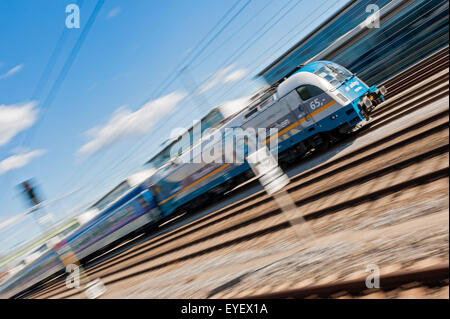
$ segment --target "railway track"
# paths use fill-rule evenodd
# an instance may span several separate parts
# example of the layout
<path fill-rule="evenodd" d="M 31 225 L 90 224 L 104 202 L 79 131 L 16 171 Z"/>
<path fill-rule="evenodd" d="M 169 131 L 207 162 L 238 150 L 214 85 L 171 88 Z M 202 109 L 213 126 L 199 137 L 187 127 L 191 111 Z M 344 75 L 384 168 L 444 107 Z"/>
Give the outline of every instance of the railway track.
<path fill-rule="evenodd" d="M 181 246 L 176 246 L 171 249 L 162 243 L 158 250 L 155 246 L 145 251 L 141 251 L 135 256 L 129 258 L 137 258 L 144 254 L 153 252 L 152 257 L 145 260 L 140 259 L 139 264 L 129 264 L 127 269 L 134 269 L 128 276 L 138 275 L 134 270 L 137 265 L 175 253 L 180 250 L 188 248 L 213 239 L 218 236 L 225 235 L 230 238 L 230 232 L 250 226 L 254 229 L 254 224 L 269 218 L 280 215 L 280 210 L 269 210 L 262 214 L 260 212 L 252 214 L 252 219 L 248 214 L 245 220 L 218 231 L 217 226 L 211 234 L 196 239 L 190 238 L 175 238 L 167 239 L 166 243 L 169 244 L 175 240 L 190 241 Z M 305 215 L 306 220 L 318 218 L 324 215 L 340 211 L 346 207 L 353 207 L 359 203 L 372 200 L 415 185 L 429 182 L 437 178 L 448 176 L 445 169 L 437 173 L 433 172 L 395 185 L 388 188 L 365 193 L 363 197 L 356 197 L 325 209 L 319 209 Z M 277 224 L 275 220 L 273 225 L 252 232 L 246 231 L 244 236 L 237 236 L 233 239 L 195 251 L 190 254 L 182 253 L 182 257 L 168 261 L 144 270 L 143 273 L 200 256 L 207 253 L 228 247 L 243 241 L 247 241 L 264 234 L 278 231 L 290 227 L 289 223 L 283 222 Z M 430 151 L 382 169 L 355 180 L 342 184 L 341 188 L 345 189 L 353 183 L 356 187 L 368 178 L 378 177 L 390 171 L 395 172 L 402 166 L 414 163 L 423 158 L 448 152 L 448 143 L 446 147 L 434 148 Z M 445 131 L 448 123 L 448 118 L 442 123 L 431 128 L 427 131 L 419 130 L 411 137 L 400 142 L 408 150 L 414 141 L 421 140 L 436 133 Z M 116 260 L 116 264 L 105 265 L 104 269 L 98 269 L 89 275 L 105 278 L 106 272 L 114 274 L 113 270 L 116 265 L 116 273 L 121 273 L 124 269 L 123 264 L 124 260 Z M 327 202 L 321 193 L 299 200 L 296 204 L 300 206 L 314 202 L 314 197 L 321 201 Z M 391 152 L 399 145 L 395 144 L 387 148 L 385 156 L 389 157 Z M 362 162 L 372 157 L 377 159 L 374 152 L 356 161 Z M 299 188 L 304 190 L 305 182 L 291 188 L 291 193 Z M 345 176 L 345 167 L 352 167 L 351 162 L 338 168 Z M 201 225 L 204 230 L 218 225 L 213 224 Z M 108 284 L 129 278 L 121 276 Z M 228 220 L 236 216 L 227 215 L 221 222 Z M 234 213 L 243 213 L 251 209 L 243 208 L 239 211 Z M 323 180 L 323 175 L 316 177 L 315 181 Z M 194 233 L 199 233 L 201 229 L 196 229 Z M 315 180 L 310 180 L 305 183 L 313 183 Z M 117 269 L 118 264 L 122 267 Z"/>
<path fill-rule="evenodd" d="M 448 125 L 448 110 L 417 123 L 402 131 L 381 139 L 367 146 L 292 178 L 287 190 L 296 200 L 296 204 L 301 207 L 307 205 L 306 220 L 316 219 L 362 203 L 370 199 L 391 195 L 396 192 L 431 183 L 436 180 L 448 177 L 448 165 L 443 167 L 371 192 L 349 198 L 339 203 L 334 200 L 324 200 L 328 194 L 336 194 L 351 187 L 358 188 L 363 184 L 397 172 L 404 172 L 430 159 L 443 158 L 448 161 L 448 134 L 443 133 Z M 274 204 L 273 199 L 261 191 L 248 198 L 198 220 L 175 231 L 146 242 L 127 251 L 123 254 L 99 263 L 88 269 L 88 274 L 93 277 L 100 276 L 106 280 L 106 285 L 111 284 L 213 252 L 289 227 L 289 223 L 280 221 L 281 212 Z M 389 100 L 376 111 L 374 120 L 364 133 L 386 124 L 433 101 L 448 95 L 448 72 L 440 71 L 443 65 L 448 65 L 448 47 L 445 54 L 440 53 L 440 57 L 432 56 L 435 78 L 423 85 L 420 90 L 416 90 L 416 99 L 408 95 L 406 100 L 401 93 L 391 95 Z M 410 149 L 415 143 L 420 146 L 422 152 L 378 169 L 357 176 L 347 173 L 359 163 L 385 161 L 401 148 Z M 422 60 L 421 68 L 401 73 L 399 81 L 386 82 L 389 91 L 397 86 L 408 86 L 422 78 L 417 76 L 427 64 Z M 62 293 L 66 290 L 61 282 L 56 281 L 41 291 L 28 296 L 43 298 L 59 296 L 69 297 L 79 292 Z M 327 181 L 327 175 L 342 176 L 338 186 L 318 193 L 314 186 Z M 427 147 L 425 152 L 422 144 L 430 138 L 434 140 L 435 136 L 440 136 L 440 142 L 432 147 L 430 143 L 426 143 Z M 214 244 L 220 236 L 229 236 L 235 231 L 234 238 Z M 163 259 L 150 266 L 145 264 L 159 259 Z M 417 104 L 418 99 L 424 100 L 423 105 Z M 345 176 L 355 177 L 351 180 L 346 180 Z M 246 228 L 254 228 L 259 225 L 257 231 Z M 304 192 L 307 186 L 312 190 Z M 330 205 L 326 203 L 331 201 L 336 205 Z M 319 206 L 311 204 L 322 202 Z M 144 268 L 137 271 L 137 267 Z"/>
<path fill-rule="evenodd" d="M 423 101 L 423 103 L 415 103 L 416 101 L 414 99 L 413 103 L 409 103 L 405 105 L 400 109 L 394 109 L 396 105 L 398 105 L 400 101 L 396 101 L 395 103 L 388 102 L 383 105 L 383 110 L 387 110 L 388 108 L 393 109 L 394 112 L 403 111 L 413 111 L 418 109 L 424 105 L 431 102 L 443 97 L 448 96 L 448 90 L 449 89 L 445 90 L 445 84 L 443 88 L 438 88 L 434 91 L 429 94 L 432 98 L 428 100 Z M 443 63 L 445 59 L 448 65 L 448 47 L 437 53 L 430 58 L 434 61 L 436 57 L 440 57 L 439 62 Z M 445 83 L 448 79 L 448 73 L 442 77 L 441 77 L 432 83 L 428 84 L 428 82 L 422 89 L 432 90 L 435 84 L 440 84 Z M 417 76 L 416 66 L 400 74 L 403 75 L 405 73 L 410 75 Z M 447 67 L 442 65 L 433 67 L 433 71 L 437 72 L 441 71 Z M 389 118 L 393 118 L 392 117 L 391 113 L 390 116 L 384 117 L 386 118 L 377 119 L 378 122 L 382 120 L 388 120 L 388 122 L 383 123 L 386 124 L 390 123 Z M 253 183 L 246 184 L 247 188 L 249 186 L 256 185 L 258 181 L 254 181 Z M 367 132 L 360 132 L 359 135 L 360 136 L 369 132 L 370 130 L 365 131 Z M 418 65 L 422 67 L 425 61 L 421 61 Z M 393 88 L 389 86 L 389 81 L 385 83 L 387 84 L 390 90 Z M 412 83 L 403 83 L 403 85 L 409 85 Z M 373 124 L 369 127 L 373 128 Z M 230 195 L 234 194 L 230 191 Z M 132 241 L 129 245 L 133 245 Z M 380 114 L 379 110 L 376 111 Z M 410 72 L 415 70 L 415 72 Z M 239 191 L 242 189 L 240 187 Z"/>
<path fill-rule="evenodd" d="M 396 95 L 400 93 L 404 90 L 408 88 L 408 83 L 414 80 L 417 75 L 417 71 L 420 70 L 422 75 L 426 77 L 432 76 L 438 72 L 445 69 L 449 66 L 448 56 L 450 47 L 446 46 L 429 57 L 424 59 L 413 66 L 401 72 L 390 79 L 389 79 L 382 83 L 390 89 L 387 93 L 386 97 L 389 98 Z"/>
<path fill-rule="evenodd" d="M 201 236 L 197 230 L 191 238 L 176 239 L 170 240 L 164 245 L 157 247 L 152 247 L 139 254 L 145 256 L 135 256 L 123 261 L 117 261 L 115 265 L 109 265 L 104 268 L 98 269 L 89 275 L 102 277 L 107 285 L 119 282 L 141 274 L 147 274 L 153 271 L 199 257 L 213 253 L 225 252 L 226 249 L 240 243 L 251 241 L 255 238 L 290 228 L 290 223 L 285 221 L 280 211 L 271 200 L 263 210 L 263 203 L 258 203 L 258 209 L 246 207 L 239 210 L 240 216 L 227 216 L 226 221 L 222 220 L 222 225 L 212 224 L 205 225 Z M 316 219 L 328 214 L 337 213 L 345 209 L 365 203 L 419 186 L 429 184 L 438 179 L 448 177 L 448 165 L 443 165 L 444 162 L 448 162 L 448 144 L 434 148 L 429 151 L 352 180 L 318 194 L 314 193 L 296 201 L 299 210 L 306 209 L 311 210 L 303 216 L 307 220 Z M 383 188 L 367 191 L 373 186 L 360 187 L 365 183 L 376 178 L 379 183 L 381 176 L 393 175 L 398 174 L 406 176 L 407 180 Z M 335 201 L 341 196 L 338 191 L 354 192 L 349 188 L 353 188 L 355 193 L 360 188 L 361 197 L 357 193 L 350 198 L 339 202 Z M 421 161 L 431 157 L 440 158 L 441 165 L 434 163 L 427 172 Z M 408 178 L 411 172 L 425 170 L 424 174 L 412 179 Z M 293 194 L 296 189 L 304 190 L 303 183 L 288 190 Z M 382 179 L 381 184 L 390 184 Z M 443 167 L 435 171 L 434 166 Z M 296 199 L 296 195 L 291 195 Z M 204 235 L 205 230 L 208 234 Z M 246 212 L 245 216 L 241 215 Z"/>
<path fill-rule="evenodd" d="M 265 299 L 307 298 L 341 298 L 343 299 L 356 298 L 423 298 L 434 294 L 438 297 L 444 298 L 448 291 L 449 266 L 448 263 L 417 270 L 397 271 L 386 274 L 381 274 L 379 288 L 368 288 L 366 284 L 367 276 L 356 279 L 344 281 L 337 283 L 320 285 L 276 291 L 274 286 L 272 292 L 256 295 L 249 295 L 233 296 L 234 298 Z"/>

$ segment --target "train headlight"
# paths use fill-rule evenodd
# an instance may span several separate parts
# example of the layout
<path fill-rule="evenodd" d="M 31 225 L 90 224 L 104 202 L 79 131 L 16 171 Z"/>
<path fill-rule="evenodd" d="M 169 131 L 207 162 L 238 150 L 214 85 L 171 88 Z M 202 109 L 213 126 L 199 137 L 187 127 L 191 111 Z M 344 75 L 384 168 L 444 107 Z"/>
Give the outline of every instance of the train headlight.
<path fill-rule="evenodd" d="M 384 95 L 387 93 L 387 90 L 385 86 L 381 86 L 379 89 L 381 94 Z"/>
<path fill-rule="evenodd" d="M 370 108 L 372 105 L 372 101 L 366 96 L 364 96 L 362 100 L 364 104 L 367 108 Z"/>

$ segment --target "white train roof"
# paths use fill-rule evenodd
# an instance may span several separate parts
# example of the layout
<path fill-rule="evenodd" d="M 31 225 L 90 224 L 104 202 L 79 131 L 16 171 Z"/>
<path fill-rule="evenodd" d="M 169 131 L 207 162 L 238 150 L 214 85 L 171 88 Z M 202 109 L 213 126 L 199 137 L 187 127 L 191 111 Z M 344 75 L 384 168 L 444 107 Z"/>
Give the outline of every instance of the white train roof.
<path fill-rule="evenodd" d="M 333 87 L 327 80 L 320 77 L 313 73 L 309 72 L 299 72 L 292 75 L 278 86 L 276 96 L 278 100 L 283 97 L 289 93 L 293 90 L 302 85 L 313 85 L 318 87 L 326 91 L 331 90 Z"/>
<path fill-rule="evenodd" d="M 128 184 L 132 187 L 134 187 L 140 184 L 149 178 L 155 173 L 155 169 L 149 168 L 144 170 L 143 170 L 132 175 L 127 178 L 127 180 Z"/>

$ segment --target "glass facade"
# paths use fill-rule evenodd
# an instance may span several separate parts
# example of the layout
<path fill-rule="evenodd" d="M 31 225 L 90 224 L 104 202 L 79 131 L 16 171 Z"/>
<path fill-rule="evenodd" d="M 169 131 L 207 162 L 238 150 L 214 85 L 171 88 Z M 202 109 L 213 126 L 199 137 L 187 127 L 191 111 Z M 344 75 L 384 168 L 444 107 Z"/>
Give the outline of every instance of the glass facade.
<path fill-rule="evenodd" d="M 357 73 L 360 78 L 371 85 L 380 83 L 442 47 L 448 44 L 448 2 L 441 0 L 423 0 L 413 2 L 393 18 L 381 24 L 380 29 L 375 29 L 368 35 L 350 47 L 336 55 L 330 57 L 334 61 Z"/>
<path fill-rule="evenodd" d="M 448 1 L 442 0 L 419 0 L 417 1 L 406 1 L 400 5 L 399 10 L 382 18 L 379 28 L 372 28 L 358 35 L 348 43 L 320 59 L 328 60 L 338 63 L 355 73 L 364 81 L 372 85 L 380 82 L 390 77 L 442 47 L 448 44 Z M 363 0 L 356 3 L 349 8 L 338 18 L 327 25 L 310 39 L 299 45 L 272 67 L 262 72 L 263 79 L 270 84 L 280 80 L 297 66 L 314 57 L 325 49 L 337 39 L 356 27 L 370 15 L 366 10 L 367 5 L 376 4 L 380 9 L 387 5 L 390 1 Z"/>

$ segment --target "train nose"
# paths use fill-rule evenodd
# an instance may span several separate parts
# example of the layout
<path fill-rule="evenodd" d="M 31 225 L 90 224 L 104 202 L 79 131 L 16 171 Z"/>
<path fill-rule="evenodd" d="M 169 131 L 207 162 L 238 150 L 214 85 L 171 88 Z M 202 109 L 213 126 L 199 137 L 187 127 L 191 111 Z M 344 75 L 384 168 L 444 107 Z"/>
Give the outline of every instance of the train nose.
<path fill-rule="evenodd" d="M 360 98 L 360 102 L 357 103 L 357 104 L 362 116 L 368 120 L 370 112 L 374 107 L 374 105 L 371 99 L 366 95 L 364 95 L 364 96 Z"/>
<path fill-rule="evenodd" d="M 371 109 L 373 105 L 373 104 L 371 100 L 368 96 L 364 96 L 362 100 L 363 103 L 367 110 L 371 110 Z"/>

